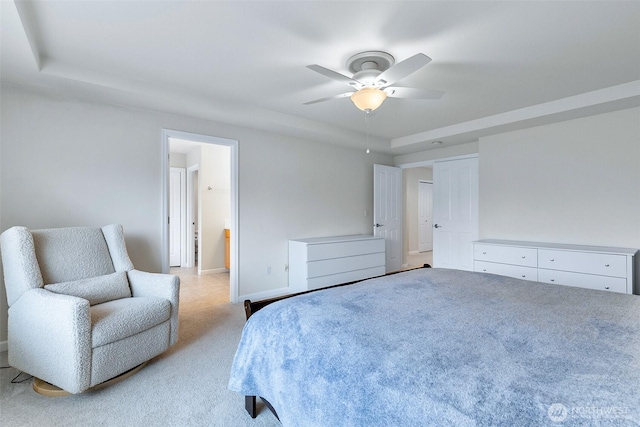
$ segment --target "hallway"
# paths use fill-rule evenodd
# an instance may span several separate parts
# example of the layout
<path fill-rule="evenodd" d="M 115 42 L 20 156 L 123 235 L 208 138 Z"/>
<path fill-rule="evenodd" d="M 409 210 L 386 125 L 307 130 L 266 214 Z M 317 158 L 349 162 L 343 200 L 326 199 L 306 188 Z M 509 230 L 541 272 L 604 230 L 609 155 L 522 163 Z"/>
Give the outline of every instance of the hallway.
<path fill-rule="evenodd" d="M 169 272 L 180 277 L 180 312 L 199 311 L 212 305 L 228 303 L 230 301 L 229 286 L 229 272 L 202 275 L 198 275 L 196 267 L 192 268 L 172 267 Z"/>
<path fill-rule="evenodd" d="M 433 268 L 433 251 L 425 251 L 427 252 L 411 253 L 407 254 L 406 265 L 408 266 L 404 269 L 409 269 L 418 267 L 422 267 L 425 264 L 430 264 Z"/>

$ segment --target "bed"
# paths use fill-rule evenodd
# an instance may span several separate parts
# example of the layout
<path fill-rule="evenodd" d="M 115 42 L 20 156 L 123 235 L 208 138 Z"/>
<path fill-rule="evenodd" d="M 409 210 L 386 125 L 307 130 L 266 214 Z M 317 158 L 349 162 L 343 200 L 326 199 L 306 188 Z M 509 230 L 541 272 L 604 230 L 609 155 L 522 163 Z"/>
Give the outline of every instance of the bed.
<path fill-rule="evenodd" d="M 252 314 L 246 323 L 232 367 L 228 388 L 248 397 L 261 396 L 285 426 L 479 426 L 491 425 L 528 426 L 553 425 L 640 425 L 640 296 L 537 283 L 487 274 L 443 269 L 420 269 L 329 289 L 321 290 L 274 302 Z"/>

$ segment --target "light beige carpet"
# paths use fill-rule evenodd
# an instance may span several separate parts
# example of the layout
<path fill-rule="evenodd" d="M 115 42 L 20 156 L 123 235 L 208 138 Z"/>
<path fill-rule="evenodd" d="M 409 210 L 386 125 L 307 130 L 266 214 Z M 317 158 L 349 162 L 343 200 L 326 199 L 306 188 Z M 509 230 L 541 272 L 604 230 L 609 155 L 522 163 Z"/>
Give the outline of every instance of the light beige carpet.
<path fill-rule="evenodd" d="M 227 384 L 231 363 L 245 321 L 243 304 L 228 304 L 228 290 L 225 286 L 224 277 L 186 277 L 182 278 L 181 295 L 179 342 L 167 352 L 151 361 L 146 367 L 132 377 L 110 387 L 67 397 L 51 398 L 35 394 L 30 381 L 20 384 L 11 384 L 11 379 L 19 372 L 12 368 L 0 370 L 0 426 L 226 426 L 279 426 L 277 419 L 261 404 L 259 416 L 252 420 L 244 410 L 244 397 L 228 390 Z M 0 365 L 6 366 L 8 356 L 6 352 L 0 354 Z"/>

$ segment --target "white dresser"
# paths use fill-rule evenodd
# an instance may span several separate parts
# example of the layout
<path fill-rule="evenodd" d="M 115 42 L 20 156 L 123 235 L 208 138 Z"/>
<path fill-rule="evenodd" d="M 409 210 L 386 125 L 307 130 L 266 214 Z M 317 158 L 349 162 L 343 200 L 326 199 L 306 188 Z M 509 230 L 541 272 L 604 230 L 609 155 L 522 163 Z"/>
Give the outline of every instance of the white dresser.
<path fill-rule="evenodd" d="M 385 274 L 385 238 L 368 235 L 351 235 L 293 240 L 289 240 L 289 288 L 294 292 L 316 289 L 342 283 L 364 279 Z"/>
<path fill-rule="evenodd" d="M 498 240 L 482 240 L 474 242 L 474 271 L 484 272 L 534 281 L 610 291 L 630 294 L 634 292 L 634 282 L 637 278 L 634 271 L 638 254 L 637 249 L 558 244 Z"/>

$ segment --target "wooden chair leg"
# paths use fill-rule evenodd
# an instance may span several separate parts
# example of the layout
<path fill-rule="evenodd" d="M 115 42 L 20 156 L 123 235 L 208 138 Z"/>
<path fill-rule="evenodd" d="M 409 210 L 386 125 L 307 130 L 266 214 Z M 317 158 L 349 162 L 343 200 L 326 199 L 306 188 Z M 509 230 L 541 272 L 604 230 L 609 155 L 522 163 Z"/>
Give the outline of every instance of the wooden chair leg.
<path fill-rule="evenodd" d="M 252 418 L 256 418 L 257 414 L 256 405 L 256 396 L 245 396 L 245 408 L 251 417 Z"/>

